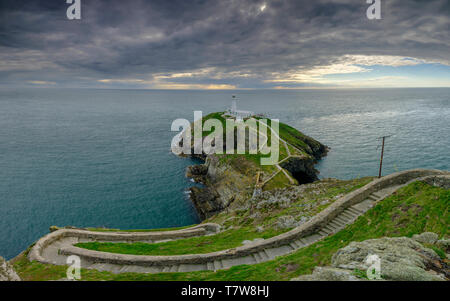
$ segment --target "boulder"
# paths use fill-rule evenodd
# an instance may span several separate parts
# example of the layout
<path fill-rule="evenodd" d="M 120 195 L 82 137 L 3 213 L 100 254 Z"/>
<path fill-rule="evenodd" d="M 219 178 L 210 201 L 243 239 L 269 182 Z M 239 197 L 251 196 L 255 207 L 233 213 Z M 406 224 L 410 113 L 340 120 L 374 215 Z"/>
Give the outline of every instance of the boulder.
<path fill-rule="evenodd" d="M 421 234 L 416 234 L 411 238 L 418 242 L 423 243 L 434 244 L 438 239 L 439 238 L 437 234 L 430 232 L 425 232 Z"/>
<path fill-rule="evenodd" d="M 447 253 L 449 253 L 450 249 L 450 239 L 440 239 L 442 240 L 438 240 L 435 244 L 438 248 L 442 249 Z"/>
<path fill-rule="evenodd" d="M 364 279 L 358 278 L 349 270 L 330 267 L 316 267 L 311 275 L 303 275 L 296 278 L 291 279 L 291 281 L 360 281 Z"/>
<path fill-rule="evenodd" d="M 284 229 L 293 228 L 297 226 L 297 223 L 294 217 L 290 216 L 282 216 L 277 219 L 276 226 L 279 229 Z"/>
<path fill-rule="evenodd" d="M 17 274 L 14 269 L 4 258 L 0 257 L 0 281 L 21 281 L 20 277 Z"/>
<path fill-rule="evenodd" d="M 332 266 L 352 270 L 356 269 L 366 271 L 370 265 L 365 261 L 369 255 L 376 255 L 380 260 L 380 265 L 382 278 L 387 280 L 416 281 L 446 280 L 445 274 L 444 264 L 433 250 L 427 248 L 413 239 L 402 237 L 396 238 L 385 238 L 368 240 L 361 242 L 353 242 L 333 255 Z"/>
<path fill-rule="evenodd" d="M 313 280 L 336 281 L 343 281 L 356 280 L 353 278 L 360 274 L 366 275 L 366 271 L 372 268 L 376 270 L 379 266 L 380 279 L 398 281 L 445 281 L 450 277 L 449 268 L 446 262 L 441 259 L 435 251 L 425 247 L 414 239 L 404 237 L 388 238 L 373 239 L 360 242 L 352 242 L 347 246 L 338 250 L 332 257 L 332 267 L 316 267 L 312 275 L 301 276 L 292 280 Z M 426 234 L 420 238 L 426 237 L 428 241 L 437 235 Z M 373 265 L 376 259 L 377 264 Z"/>

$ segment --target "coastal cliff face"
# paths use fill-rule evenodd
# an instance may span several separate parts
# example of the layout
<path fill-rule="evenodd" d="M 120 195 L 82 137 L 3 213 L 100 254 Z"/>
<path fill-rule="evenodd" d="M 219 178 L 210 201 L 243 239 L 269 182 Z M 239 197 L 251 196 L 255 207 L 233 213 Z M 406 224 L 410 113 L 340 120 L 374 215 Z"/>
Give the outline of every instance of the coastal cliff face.
<path fill-rule="evenodd" d="M 234 203 L 241 203 L 251 198 L 256 178 L 256 172 L 242 172 L 242 170 L 237 170 L 231 165 L 226 162 L 222 162 L 216 155 L 208 155 L 205 164 L 199 166 L 191 166 L 187 168 L 186 176 L 193 178 L 197 182 L 202 183 L 205 187 L 192 187 L 190 195 L 192 201 L 197 209 L 199 215 L 202 220 L 220 212 Z M 250 166 L 249 170 L 253 167 Z"/>
<path fill-rule="evenodd" d="M 11 264 L 8 263 L 4 258 L 0 257 L 0 281 L 21 281 L 20 277 L 19 277 L 14 269 Z"/>
<path fill-rule="evenodd" d="M 287 125 L 280 123 L 280 138 L 287 143 L 280 142 L 280 163 L 272 166 L 264 166 L 260 165 L 258 156 L 254 157 L 250 155 L 191 155 L 204 160 L 204 164 L 189 166 L 186 171 L 186 176 L 203 185 L 203 187 L 190 187 L 190 197 L 196 208 L 199 215 L 202 220 L 206 219 L 226 209 L 231 209 L 243 206 L 251 199 L 258 184 L 261 191 L 266 191 L 288 187 L 294 185 L 310 183 L 318 180 L 318 171 L 313 167 L 317 160 L 326 155 L 328 148 L 324 145 L 310 137 Z M 212 116 L 217 119 L 217 112 L 204 117 L 203 122 Z"/>

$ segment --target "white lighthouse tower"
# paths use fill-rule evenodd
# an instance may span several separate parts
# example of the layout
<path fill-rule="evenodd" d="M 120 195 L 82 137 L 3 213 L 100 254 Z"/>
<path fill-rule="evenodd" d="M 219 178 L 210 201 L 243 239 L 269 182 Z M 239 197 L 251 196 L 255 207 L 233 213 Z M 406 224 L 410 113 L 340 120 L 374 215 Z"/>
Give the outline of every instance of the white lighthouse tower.
<path fill-rule="evenodd" d="M 237 112 L 237 100 L 235 95 L 232 95 L 232 103 L 231 108 L 231 112 L 234 116 Z"/>
<path fill-rule="evenodd" d="M 237 120 L 242 120 L 245 118 L 251 117 L 254 113 L 250 111 L 246 111 L 240 110 L 237 109 L 237 97 L 234 95 L 232 95 L 232 101 L 230 111 L 229 109 L 229 114 Z"/>

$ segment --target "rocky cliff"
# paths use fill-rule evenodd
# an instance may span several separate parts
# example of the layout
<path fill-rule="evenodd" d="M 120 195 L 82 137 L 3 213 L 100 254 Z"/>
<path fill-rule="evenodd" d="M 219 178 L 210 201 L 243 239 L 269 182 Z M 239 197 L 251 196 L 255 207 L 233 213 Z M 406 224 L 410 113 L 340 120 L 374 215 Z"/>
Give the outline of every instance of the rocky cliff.
<path fill-rule="evenodd" d="M 0 257 L 0 281 L 19 281 L 21 280 L 19 276 L 17 274 L 14 269 L 4 258 Z"/>

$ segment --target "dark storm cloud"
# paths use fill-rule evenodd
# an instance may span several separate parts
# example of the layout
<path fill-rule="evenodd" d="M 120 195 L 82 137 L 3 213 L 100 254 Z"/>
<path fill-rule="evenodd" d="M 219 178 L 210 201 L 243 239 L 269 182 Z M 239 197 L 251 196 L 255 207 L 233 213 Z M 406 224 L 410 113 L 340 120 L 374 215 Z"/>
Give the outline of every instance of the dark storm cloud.
<path fill-rule="evenodd" d="M 366 0 L 305 1 L 221 0 L 194 1 L 182 0 L 114 1 L 82 0 L 82 21 L 69 21 L 66 17 L 67 5 L 64 0 L 30 1 L 19 0 L 1 1 L 0 8 L 0 79 L 5 83 L 13 83 L 35 80 L 78 85 L 87 85 L 100 79 L 151 79 L 153 75 L 179 73 L 205 68 L 215 68 L 222 74 L 211 79 L 211 74 L 184 79 L 184 83 L 225 83 L 239 86 L 256 87 L 273 73 L 281 73 L 292 69 L 305 70 L 314 66 L 330 64 L 343 55 L 350 54 L 406 56 L 436 61 L 449 62 L 449 24 L 450 0 L 421 1 L 383 0 L 382 20 L 371 21 L 366 18 Z M 172 78 L 171 82 L 181 81 Z"/>

